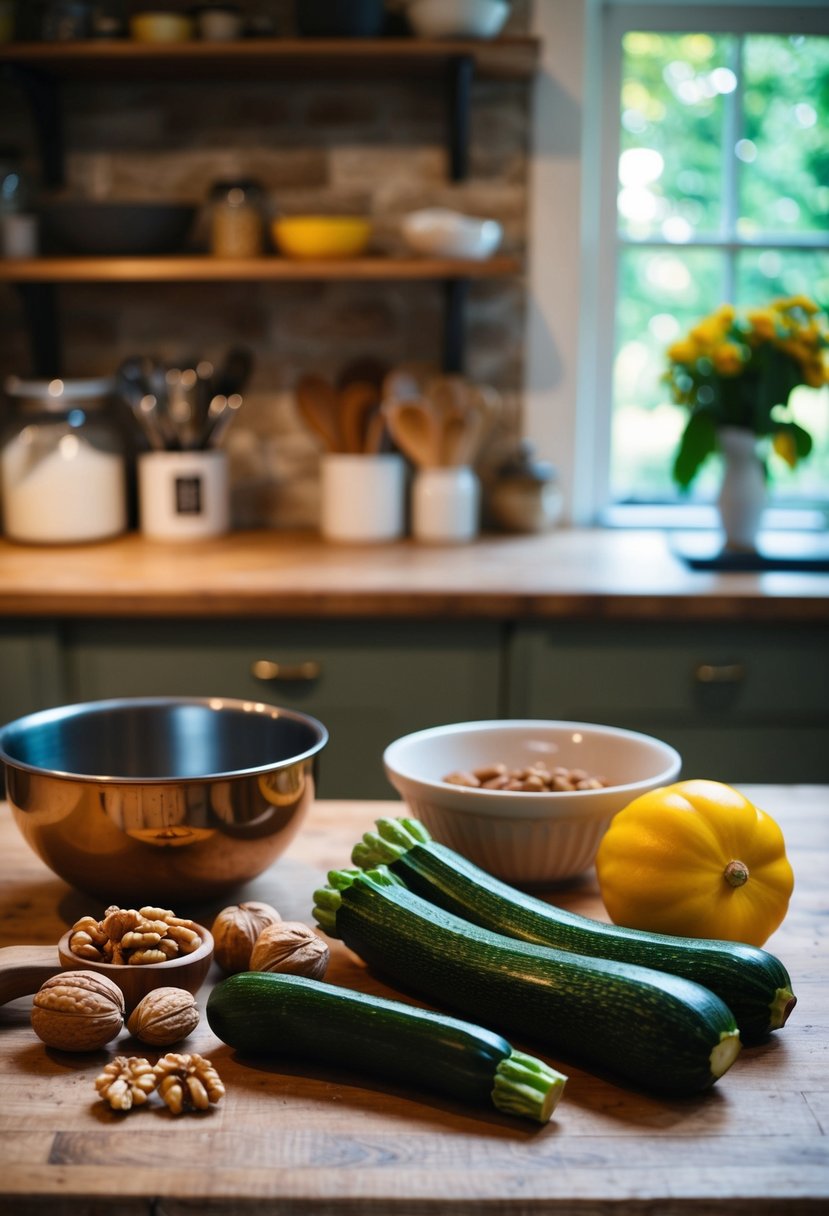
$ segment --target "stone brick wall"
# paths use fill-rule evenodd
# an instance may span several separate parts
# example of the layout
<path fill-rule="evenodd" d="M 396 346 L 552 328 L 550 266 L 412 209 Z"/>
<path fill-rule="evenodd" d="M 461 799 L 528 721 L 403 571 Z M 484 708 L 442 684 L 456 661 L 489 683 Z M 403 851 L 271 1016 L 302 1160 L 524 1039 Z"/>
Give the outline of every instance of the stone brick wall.
<path fill-rule="evenodd" d="M 400 253 L 399 218 L 412 208 L 440 204 L 499 219 L 505 227 L 505 251 L 524 248 L 527 195 L 529 83 L 478 81 L 473 86 L 470 178 L 454 185 L 448 179 L 443 95 L 436 83 L 415 79 L 336 80 L 308 78 L 239 81 L 71 81 L 64 86 L 68 192 L 74 195 L 136 200 L 162 198 L 203 204 L 214 180 L 252 175 L 265 185 L 270 212 L 355 209 L 372 216 L 374 250 Z M 440 362 L 444 295 L 439 283 L 339 283 L 62 286 L 59 291 L 66 376 L 109 374 L 128 353 L 151 353 L 175 363 L 190 354 L 216 359 L 234 342 L 252 347 L 257 364 L 243 410 L 226 439 L 232 453 L 236 523 L 247 526 L 312 526 L 316 521 L 317 446 L 295 415 L 292 388 L 300 374 L 310 369 L 333 377 L 351 359 L 371 355 L 392 364 L 406 360 Z M 495 281 L 472 285 L 466 319 L 468 376 L 517 395 L 522 378 L 523 283 Z M 20 302 L 13 288 L 0 287 L 0 373 L 29 374 L 30 360 Z M 9 83 L 0 85 L 0 143 L 26 146 L 33 175 L 37 172 L 28 112 Z M 279 33 L 291 33 L 292 5 L 284 2 L 267 5 Z M 516 0 L 508 28 L 519 33 L 528 28 L 530 0 Z M 194 240 L 203 239 L 205 213 L 201 213 Z"/>

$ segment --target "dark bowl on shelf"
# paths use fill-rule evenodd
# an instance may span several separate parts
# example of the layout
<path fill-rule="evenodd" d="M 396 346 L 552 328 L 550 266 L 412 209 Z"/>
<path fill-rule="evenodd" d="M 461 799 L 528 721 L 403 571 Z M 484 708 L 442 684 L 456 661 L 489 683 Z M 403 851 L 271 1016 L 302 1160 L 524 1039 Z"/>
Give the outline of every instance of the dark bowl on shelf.
<path fill-rule="evenodd" d="M 198 209 L 190 204 L 135 202 L 81 201 L 57 201 L 44 204 L 39 210 L 42 251 L 47 254 L 74 254 L 100 256 L 154 255 L 178 252 L 183 248 Z"/>
<path fill-rule="evenodd" d="M 295 13 L 298 32 L 303 36 L 322 37 L 375 37 L 382 33 L 386 18 L 384 0 L 295 0 Z"/>

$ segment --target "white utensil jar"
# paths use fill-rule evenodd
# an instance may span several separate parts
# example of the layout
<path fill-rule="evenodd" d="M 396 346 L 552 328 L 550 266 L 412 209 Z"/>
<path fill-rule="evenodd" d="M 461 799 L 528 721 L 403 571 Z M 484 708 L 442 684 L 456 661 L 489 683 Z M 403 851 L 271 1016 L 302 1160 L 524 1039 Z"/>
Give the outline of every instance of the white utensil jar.
<path fill-rule="evenodd" d="M 192 451 L 158 451 L 140 454 L 138 461 L 139 520 L 142 533 L 152 539 L 182 541 L 215 537 L 227 532 L 230 525 L 230 503 L 227 452 L 214 450 Z"/>
<path fill-rule="evenodd" d="M 405 466 L 401 457 L 393 453 L 376 455 L 360 454 L 326 453 L 321 460 L 320 532 L 326 540 L 344 542 L 379 542 L 397 539 L 404 533 Z"/>
<path fill-rule="evenodd" d="M 9 539 L 25 543 L 58 544 L 96 541 L 120 534 L 127 526 L 126 457 L 123 438 L 110 408 L 113 385 L 109 379 L 32 381 L 9 378 L 4 387 L 13 404 L 13 419 L 3 438 L 0 465 L 4 530 Z"/>
<path fill-rule="evenodd" d="M 412 485 L 412 535 L 419 541 L 434 543 L 466 542 L 473 539 L 478 534 L 480 509 L 480 482 L 474 470 L 467 466 L 427 467 L 417 470 Z"/>

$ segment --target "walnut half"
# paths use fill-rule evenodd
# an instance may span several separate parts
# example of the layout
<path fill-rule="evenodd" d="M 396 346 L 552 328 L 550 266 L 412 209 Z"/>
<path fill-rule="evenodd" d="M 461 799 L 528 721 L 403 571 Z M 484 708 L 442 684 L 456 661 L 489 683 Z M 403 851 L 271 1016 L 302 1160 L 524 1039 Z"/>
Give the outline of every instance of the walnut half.
<path fill-rule="evenodd" d="M 190 1054 L 169 1053 L 158 1061 L 154 1068 L 157 1092 L 174 1115 L 178 1115 L 186 1111 L 205 1111 L 212 1104 L 218 1103 L 225 1094 L 225 1088 L 216 1070 L 210 1061 L 196 1053 Z"/>

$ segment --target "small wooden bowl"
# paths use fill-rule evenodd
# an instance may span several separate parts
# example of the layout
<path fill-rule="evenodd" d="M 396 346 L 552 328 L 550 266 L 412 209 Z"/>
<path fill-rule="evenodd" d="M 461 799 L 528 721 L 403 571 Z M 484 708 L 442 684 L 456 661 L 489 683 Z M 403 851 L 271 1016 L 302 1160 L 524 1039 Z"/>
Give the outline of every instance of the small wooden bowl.
<path fill-rule="evenodd" d="M 197 923 L 194 927 L 202 938 L 202 944 L 192 953 L 165 962 L 139 965 L 101 963 L 79 957 L 69 949 L 71 930 L 63 935 L 58 944 L 58 955 L 63 969 L 89 970 L 106 976 L 119 986 L 124 996 L 126 1013 L 130 1013 L 146 994 L 157 988 L 169 986 L 183 989 L 195 995 L 204 983 L 212 962 L 214 946 L 212 933 Z"/>

